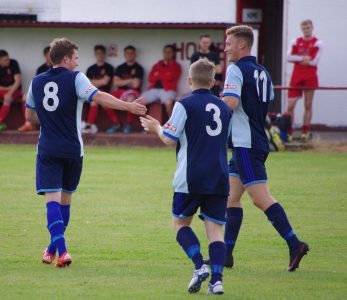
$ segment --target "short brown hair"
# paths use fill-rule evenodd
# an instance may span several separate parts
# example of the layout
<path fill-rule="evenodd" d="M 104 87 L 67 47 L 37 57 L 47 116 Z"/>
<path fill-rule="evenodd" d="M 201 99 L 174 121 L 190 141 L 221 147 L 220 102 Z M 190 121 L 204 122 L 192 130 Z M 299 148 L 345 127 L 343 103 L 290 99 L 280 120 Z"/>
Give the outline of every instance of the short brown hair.
<path fill-rule="evenodd" d="M 311 25 L 313 28 L 313 24 L 312 20 L 308 19 L 304 20 L 300 23 L 300 26 L 307 25 Z"/>
<path fill-rule="evenodd" d="M 78 46 L 67 38 L 56 38 L 51 42 L 50 47 L 50 57 L 53 65 L 55 65 L 60 64 L 65 56 L 67 56 L 71 58 L 73 54 L 75 49 L 78 50 Z"/>
<path fill-rule="evenodd" d="M 192 79 L 193 83 L 194 83 L 201 87 L 209 87 L 211 84 L 215 76 L 215 65 L 206 58 L 202 58 L 197 61 L 193 63 L 190 67 L 189 71 L 189 75 Z"/>
<path fill-rule="evenodd" d="M 200 40 L 204 38 L 208 38 L 211 39 L 210 35 L 208 34 L 202 34 L 204 35 L 200 35 Z"/>
<path fill-rule="evenodd" d="M 245 40 L 249 48 L 251 48 L 253 44 L 254 40 L 253 30 L 250 26 L 244 25 L 237 25 L 227 29 L 226 34 L 229 35 L 233 35 L 238 38 L 241 38 Z"/>

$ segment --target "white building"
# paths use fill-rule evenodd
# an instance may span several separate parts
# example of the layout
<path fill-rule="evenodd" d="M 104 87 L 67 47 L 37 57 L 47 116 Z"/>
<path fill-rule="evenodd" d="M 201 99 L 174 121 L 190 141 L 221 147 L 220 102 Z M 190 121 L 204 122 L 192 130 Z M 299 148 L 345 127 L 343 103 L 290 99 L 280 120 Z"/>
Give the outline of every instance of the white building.
<path fill-rule="evenodd" d="M 109 62 L 115 66 L 123 62 L 122 49 L 130 43 L 138 48 L 138 60 L 144 67 L 148 75 L 152 65 L 161 58 L 162 46 L 175 43 L 180 50 L 176 58 L 184 70 L 179 86 L 181 95 L 188 91 L 185 81 L 189 64 L 189 58 L 195 48 L 200 34 L 209 33 L 219 49 L 223 60 L 224 29 L 234 23 L 249 22 L 259 29 L 259 40 L 256 46 L 259 61 L 268 68 L 276 85 L 288 86 L 292 65 L 286 62 L 286 53 L 289 42 L 294 38 L 301 35 L 299 24 L 301 20 L 309 18 L 314 22 L 315 33 L 324 43 L 324 51 L 319 67 L 320 86 L 347 86 L 347 78 L 344 71 L 344 55 L 347 51 L 347 43 L 340 35 L 347 26 L 347 19 L 343 17 L 347 7 L 347 0 L 218 0 L 214 1 L 202 0 L 141 0 L 102 0 L 91 2 L 79 0 L 69 1 L 65 0 L 55 1 L 33 0 L 1 0 L 0 5 L 0 14 L 32 14 L 37 16 L 37 22 L 0 22 L 0 48 L 6 49 L 20 64 L 23 75 L 23 87 L 27 87 L 36 69 L 42 62 L 41 50 L 55 37 L 65 36 L 75 41 L 80 47 L 80 70 L 84 71 L 94 62 L 93 46 L 100 43 L 109 46 L 115 45 L 118 49 L 118 57 L 109 57 Z M 331 126 L 347 126 L 347 91 L 316 91 L 314 106 L 313 123 Z M 286 92 L 277 93 L 277 109 L 285 110 L 286 100 Z M 302 101 L 297 107 L 295 123 L 300 126 L 303 108 Z"/>

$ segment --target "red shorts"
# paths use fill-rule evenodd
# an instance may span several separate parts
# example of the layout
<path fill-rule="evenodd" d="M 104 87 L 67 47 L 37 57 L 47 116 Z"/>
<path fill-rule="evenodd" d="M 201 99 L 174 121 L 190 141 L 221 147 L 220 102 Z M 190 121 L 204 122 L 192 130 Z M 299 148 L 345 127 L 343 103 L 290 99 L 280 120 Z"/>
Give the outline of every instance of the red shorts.
<path fill-rule="evenodd" d="M 301 74 L 297 72 L 293 72 L 290 83 L 290 86 L 297 87 L 303 87 L 307 89 L 316 89 L 318 86 L 318 78 L 316 74 L 310 74 L 310 76 L 305 76 L 305 74 Z M 288 98 L 298 98 L 302 97 L 303 90 L 301 89 L 289 89 L 288 92 Z"/>
<path fill-rule="evenodd" d="M 123 90 L 125 89 L 118 89 L 116 90 L 110 93 L 110 94 L 117 98 L 122 100 L 125 101 L 129 101 L 131 102 L 140 96 L 140 94 L 137 90 L 133 89 Z"/>
<path fill-rule="evenodd" d="M 22 97 L 22 94 L 20 90 L 16 90 L 12 95 L 12 100 L 14 100 L 18 99 Z M 8 93 L 9 89 L 0 89 L 0 100 L 3 100 L 3 97 Z"/>

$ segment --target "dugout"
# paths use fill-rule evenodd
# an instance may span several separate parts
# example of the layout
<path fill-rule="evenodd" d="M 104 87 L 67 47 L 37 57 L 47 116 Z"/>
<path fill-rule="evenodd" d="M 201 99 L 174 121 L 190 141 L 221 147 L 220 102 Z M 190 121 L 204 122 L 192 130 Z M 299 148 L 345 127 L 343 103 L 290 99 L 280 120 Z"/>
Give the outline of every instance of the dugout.
<path fill-rule="evenodd" d="M 178 87 L 178 94 L 182 96 L 190 91 L 186 83 L 191 56 L 198 48 L 198 42 L 200 35 L 208 33 L 211 37 L 214 46 L 220 56 L 223 68 L 227 67 L 224 52 L 225 30 L 232 24 L 222 23 L 102 23 L 70 22 L 2 21 L 0 25 L 0 31 L 1 47 L 7 50 L 12 58 L 17 60 L 20 66 L 22 74 L 22 91 L 26 91 L 38 66 L 43 63 L 42 50 L 54 37 L 68 37 L 77 43 L 79 47 L 79 70 L 85 72 L 89 66 L 95 63 L 93 46 L 97 44 L 103 44 L 109 49 L 107 61 L 115 67 L 124 62 L 123 48 L 130 44 L 137 48 L 137 61 L 145 68 L 145 75 L 142 90 L 146 89 L 148 85 L 147 79 L 151 68 L 162 56 L 162 47 L 167 44 L 174 44 L 177 49 L 177 62 L 183 67 Z M 16 102 L 6 120 L 9 129 L 15 129 L 24 120 L 21 112 L 20 101 Z M 166 117 L 159 104 L 155 104 L 150 108 L 150 112 L 163 121 Z M 101 130 L 105 129 L 108 125 L 108 119 L 101 112 L 97 122 Z M 257 30 L 254 31 L 257 37 Z"/>

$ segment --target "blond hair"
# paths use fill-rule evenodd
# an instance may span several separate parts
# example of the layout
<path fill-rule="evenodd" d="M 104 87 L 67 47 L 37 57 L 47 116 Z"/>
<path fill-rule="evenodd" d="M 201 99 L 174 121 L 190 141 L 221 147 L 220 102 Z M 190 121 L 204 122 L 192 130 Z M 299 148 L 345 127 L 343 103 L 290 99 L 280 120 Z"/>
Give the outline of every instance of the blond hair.
<path fill-rule="evenodd" d="M 192 82 L 198 86 L 201 87 L 207 87 L 209 88 L 215 76 L 215 67 L 214 63 L 213 63 L 206 58 L 201 58 L 190 66 L 189 72 L 189 76 L 192 78 Z"/>
<path fill-rule="evenodd" d="M 226 31 L 226 35 L 233 35 L 237 38 L 243 39 L 246 43 L 249 49 L 250 48 L 251 48 L 253 44 L 254 40 L 253 30 L 252 27 L 245 25 L 235 25 L 237 26 L 233 26 Z"/>
<path fill-rule="evenodd" d="M 311 25 L 313 28 L 313 24 L 312 20 L 308 19 L 304 20 L 300 23 L 300 26 L 309 25 Z"/>

